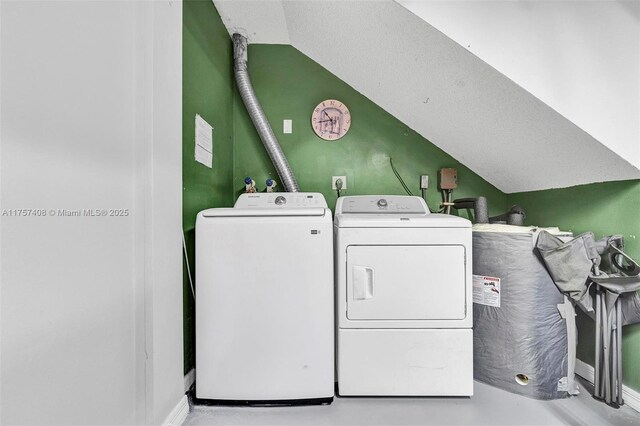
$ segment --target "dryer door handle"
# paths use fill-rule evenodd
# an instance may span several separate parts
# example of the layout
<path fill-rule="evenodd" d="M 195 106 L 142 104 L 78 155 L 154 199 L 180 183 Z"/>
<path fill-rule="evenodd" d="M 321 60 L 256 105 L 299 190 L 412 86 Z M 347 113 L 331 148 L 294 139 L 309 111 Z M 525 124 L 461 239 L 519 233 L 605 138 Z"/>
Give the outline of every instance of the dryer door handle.
<path fill-rule="evenodd" d="M 352 266 L 353 274 L 353 300 L 362 300 L 371 299 L 373 296 L 374 274 L 373 268 L 364 266 Z"/>

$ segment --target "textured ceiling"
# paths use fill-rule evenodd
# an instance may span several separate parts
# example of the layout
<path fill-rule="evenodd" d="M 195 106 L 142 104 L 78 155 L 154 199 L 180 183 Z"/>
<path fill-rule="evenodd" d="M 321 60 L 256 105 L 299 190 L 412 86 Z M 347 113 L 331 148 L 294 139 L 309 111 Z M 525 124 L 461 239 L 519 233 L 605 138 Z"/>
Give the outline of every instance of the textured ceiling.
<path fill-rule="evenodd" d="M 446 0 L 395 0 L 400 4 L 436 28 L 525 89 L 634 165 L 640 168 L 640 1 L 551 1 L 529 0 L 508 1 Z"/>
<path fill-rule="evenodd" d="M 639 170 L 538 99 L 420 18 L 393 1 L 275 1 L 213 0 L 231 33 L 240 27 L 252 43 L 291 44 L 501 190 L 507 193 L 569 186 L 594 182 L 640 178 Z"/>
<path fill-rule="evenodd" d="M 291 44 L 288 31 L 283 8 L 283 3 L 279 0 L 214 0 L 213 2 L 218 10 L 230 34 L 237 32 L 247 37 L 251 43 L 268 44 Z"/>

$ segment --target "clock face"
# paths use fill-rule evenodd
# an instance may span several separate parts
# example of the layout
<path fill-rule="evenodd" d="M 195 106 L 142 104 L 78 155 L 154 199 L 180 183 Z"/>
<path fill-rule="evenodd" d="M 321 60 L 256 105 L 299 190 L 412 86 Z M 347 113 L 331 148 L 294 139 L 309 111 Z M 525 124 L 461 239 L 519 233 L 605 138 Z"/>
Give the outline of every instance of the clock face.
<path fill-rule="evenodd" d="M 316 134 L 321 138 L 325 140 L 337 140 L 344 136 L 350 128 L 351 118 L 348 108 L 341 102 L 337 100 L 325 100 L 318 105 L 314 110 L 312 114 L 311 121 L 312 126 Z"/>

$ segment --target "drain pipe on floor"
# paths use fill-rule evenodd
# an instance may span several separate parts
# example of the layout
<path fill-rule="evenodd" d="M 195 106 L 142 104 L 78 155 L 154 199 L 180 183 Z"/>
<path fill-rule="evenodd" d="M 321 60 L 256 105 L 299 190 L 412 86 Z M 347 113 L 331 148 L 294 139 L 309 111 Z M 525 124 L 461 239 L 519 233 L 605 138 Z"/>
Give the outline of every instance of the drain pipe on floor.
<path fill-rule="evenodd" d="M 247 57 L 247 38 L 235 32 L 232 37 L 234 48 L 234 72 L 237 86 L 242 99 L 254 125 L 261 139 L 286 191 L 289 192 L 299 192 L 299 188 L 295 178 L 286 158 L 277 140 L 256 96 L 248 74 Z"/>

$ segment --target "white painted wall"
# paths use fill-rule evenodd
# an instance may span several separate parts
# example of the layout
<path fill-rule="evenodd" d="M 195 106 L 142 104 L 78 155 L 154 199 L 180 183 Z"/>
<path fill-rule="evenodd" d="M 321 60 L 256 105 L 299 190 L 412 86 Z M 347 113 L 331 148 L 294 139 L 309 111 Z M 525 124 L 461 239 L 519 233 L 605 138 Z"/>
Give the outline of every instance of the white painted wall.
<path fill-rule="evenodd" d="M 634 165 L 640 169 L 640 1 L 486 1 L 396 0 L 402 5 L 451 38 L 508 77 Z"/>
<path fill-rule="evenodd" d="M 182 397 L 182 285 L 180 249 L 181 173 L 181 4 L 177 2 L 25 2 L 1 1 L 0 6 L 0 211 L 15 209 L 45 209 L 46 217 L 0 217 L 0 233 L 1 413 L 1 424 L 160 424 Z M 62 217 L 50 215 L 51 209 L 128 209 L 128 217 Z"/>
<path fill-rule="evenodd" d="M 147 380 L 147 424 L 162 424 L 171 411 L 184 395 L 183 327 L 182 219 L 182 1 L 151 2 L 138 2 L 139 12 L 138 28 L 146 28 L 145 42 L 140 50 L 144 52 L 144 72 L 138 74 L 138 87 L 144 87 L 143 107 L 138 116 L 144 123 L 142 133 L 136 143 L 138 151 L 137 176 L 137 202 L 144 200 L 144 213 L 138 231 L 144 229 L 144 245 L 137 259 L 137 267 L 141 265 L 144 256 L 145 307 L 146 315 L 146 352 L 149 356 L 146 368 Z"/>

